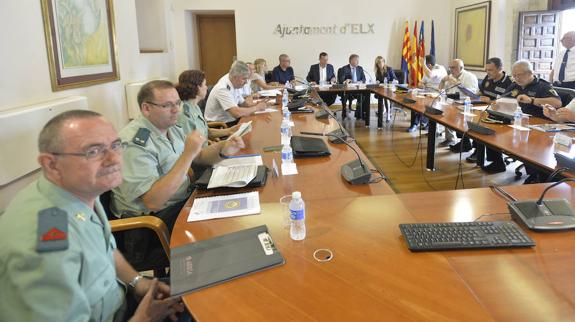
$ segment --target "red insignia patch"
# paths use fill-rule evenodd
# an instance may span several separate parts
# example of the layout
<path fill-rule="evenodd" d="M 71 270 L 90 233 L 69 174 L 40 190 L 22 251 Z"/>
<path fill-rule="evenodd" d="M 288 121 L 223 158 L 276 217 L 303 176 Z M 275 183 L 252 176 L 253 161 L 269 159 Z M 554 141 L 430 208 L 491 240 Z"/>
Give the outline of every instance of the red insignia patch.
<path fill-rule="evenodd" d="M 42 241 L 62 240 L 66 239 L 67 238 L 67 234 L 64 232 L 56 228 L 52 228 L 41 237 Z"/>

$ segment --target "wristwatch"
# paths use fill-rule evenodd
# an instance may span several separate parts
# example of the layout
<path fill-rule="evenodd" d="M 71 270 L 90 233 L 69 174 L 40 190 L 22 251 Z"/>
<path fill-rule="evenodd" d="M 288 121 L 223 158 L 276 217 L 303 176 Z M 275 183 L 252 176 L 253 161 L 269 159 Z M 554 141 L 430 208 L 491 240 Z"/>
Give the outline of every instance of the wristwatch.
<path fill-rule="evenodd" d="M 138 275 L 135 276 L 128 284 L 130 287 L 135 288 L 138 283 L 142 278 L 143 280 L 143 276 L 138 274 Z"/>

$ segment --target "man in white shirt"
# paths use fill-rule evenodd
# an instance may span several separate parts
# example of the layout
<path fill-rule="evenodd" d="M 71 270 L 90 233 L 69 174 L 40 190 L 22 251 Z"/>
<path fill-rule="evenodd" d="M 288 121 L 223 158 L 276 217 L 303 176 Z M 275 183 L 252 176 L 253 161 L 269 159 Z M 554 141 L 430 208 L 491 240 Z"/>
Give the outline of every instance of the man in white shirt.
<path fill-rule="evenodd" d="M 460 85 L 475 93 L 477 93 L 479 89 L 477 77 L 473 73 L 469 72 L 464 69 L 464 62 L 460 59 L 455 59 L 449 63 L 449 68 L 451 75 L 444 76 L 439 85 L 439 90 L 447 89 L 447 94 L 461 94 L 457 85 Z M 446 128 L 445 134 L 446 140 L 439 144 L 444 147 L 452 145 L 454 143 L 455 135 L 455 131 Z M 470 143 L 469 146 L 460 147 L 466 152 L 472 149 Z"/>
<path fill-rule="evenodd" d="M 423 67 L 423 71 L 424 75 L 419 85 L 420 88 L 432 88 L 439 91 L 439 85 L 441 81 L 447 74 L 446 69 L 442 65 L 436 64 L 435 56 L 431 55 L 425 55 L 425 63 Z M 427 129 L 429 120 L 426 117 L 419 113 L 412 111 L 411 114 L 411 124 L 407 131 L 408 132 L 415 132 L 421 124 L 425 130 Z"/>
<path fill-rule="evenodd" d="M 556 57 L 550 77 L 550 80 L 554 86 L 565 87 L 575 89 L 575 53 L 570 52 L 575 45 L 575 31 L 569 31 L 562 36 L 561 42 L 565 50 L 561 51 Z"/>
<path fill-rule="evenodd" d="M 256 103 L 250 100 L 246 101 L 242 95 L 243 91 L 242 89 L 250 77 L 250 69 L 243 61 L 235 61 L 232 65 L 228 74 L 224 75 L 213 88 L 206 103 L 205 115 L 206 121 L 219 121 L 224 122 L 229 126 L 235 125 L 241 117 L 250 115 L 257 111 L 265 110 L 267 102 L 263 101 Z"/>

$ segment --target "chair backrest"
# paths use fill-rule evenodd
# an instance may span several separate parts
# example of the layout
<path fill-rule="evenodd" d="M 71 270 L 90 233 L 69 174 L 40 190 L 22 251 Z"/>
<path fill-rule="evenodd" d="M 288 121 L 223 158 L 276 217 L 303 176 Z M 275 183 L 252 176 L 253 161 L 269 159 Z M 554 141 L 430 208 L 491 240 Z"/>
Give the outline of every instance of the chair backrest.
<path fill-rule="evenodd" d="M 210 94 L 210 93 L 214 86 L 213 85 L 209 85 L 211 86 L 208 86 L 205 98 L 199 102 L 198 103 L 198 107 L 199 105 L 201 112 L 202 110 L 202 115 L 205 115 L 205 111 L 206 103 Z"/>
<path fill-rule="evenodd" d="M 269 83 L 273 81 L 272 72 L 273 71 L 267 71 L 264 76 L 266 84 L 267 83 Z"/>
<path fill-rule="evenodd" d="M 570 88 L 558 87 L 554 86 L 554 88 L 557 92 L 561 99 L 562 105 L 563 106 L 565 106 L 569 104 L 575 97 L 575 90 Z"/>
<path fill-rule="evenodd" d="M 394 69 L 394 73 L 396 77 L 400 83 L 404 83 L 406 82 L 404 73 L 403 71 L 398 69 Z"/>
<path fill-rule="evenodd" d="M 112 194 L 112 190 L 109 190 L 100 195 L 100 201 L 107 216 L 108 220 L 118 219 L 112 214 L 112 213 L 110 205 L 111 205 Z"/>

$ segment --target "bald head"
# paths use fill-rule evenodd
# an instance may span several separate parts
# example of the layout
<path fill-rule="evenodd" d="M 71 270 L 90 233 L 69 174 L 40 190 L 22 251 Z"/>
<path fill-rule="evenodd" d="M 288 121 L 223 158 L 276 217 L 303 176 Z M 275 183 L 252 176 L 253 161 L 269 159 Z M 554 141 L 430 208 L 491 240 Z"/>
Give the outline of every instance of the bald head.
<path fill-rule="evenodd" d="M 449 65 L 449 68 L 451 72 L 455 77 L 459 77 L 462 72 L 464 69 L 464 64 L 462 60 L 460 59 L 455 59 L 451 61 Z"/>
<path fill-rule="evenodd" d="M 570 49 L 575 46 L 575 31 L 570 31 L 566 33 L 565 33 L 561 39 L 561 42 L 564 47 L 568 49 Z"/>
<path fill-rule="evenodd" d="M 43 128 L 40 133 L 38 141 L 38 146 L 39 152 L 49 153 L 61 151 L 66 144 L 66 140 L 62 135 L 62 129 L 72 120 L 79 120 L 95 118 L 100 118 L 103 116 L 97 112 L 86 110 L 71 110 L 62 113 L 49 120 Z"/>

